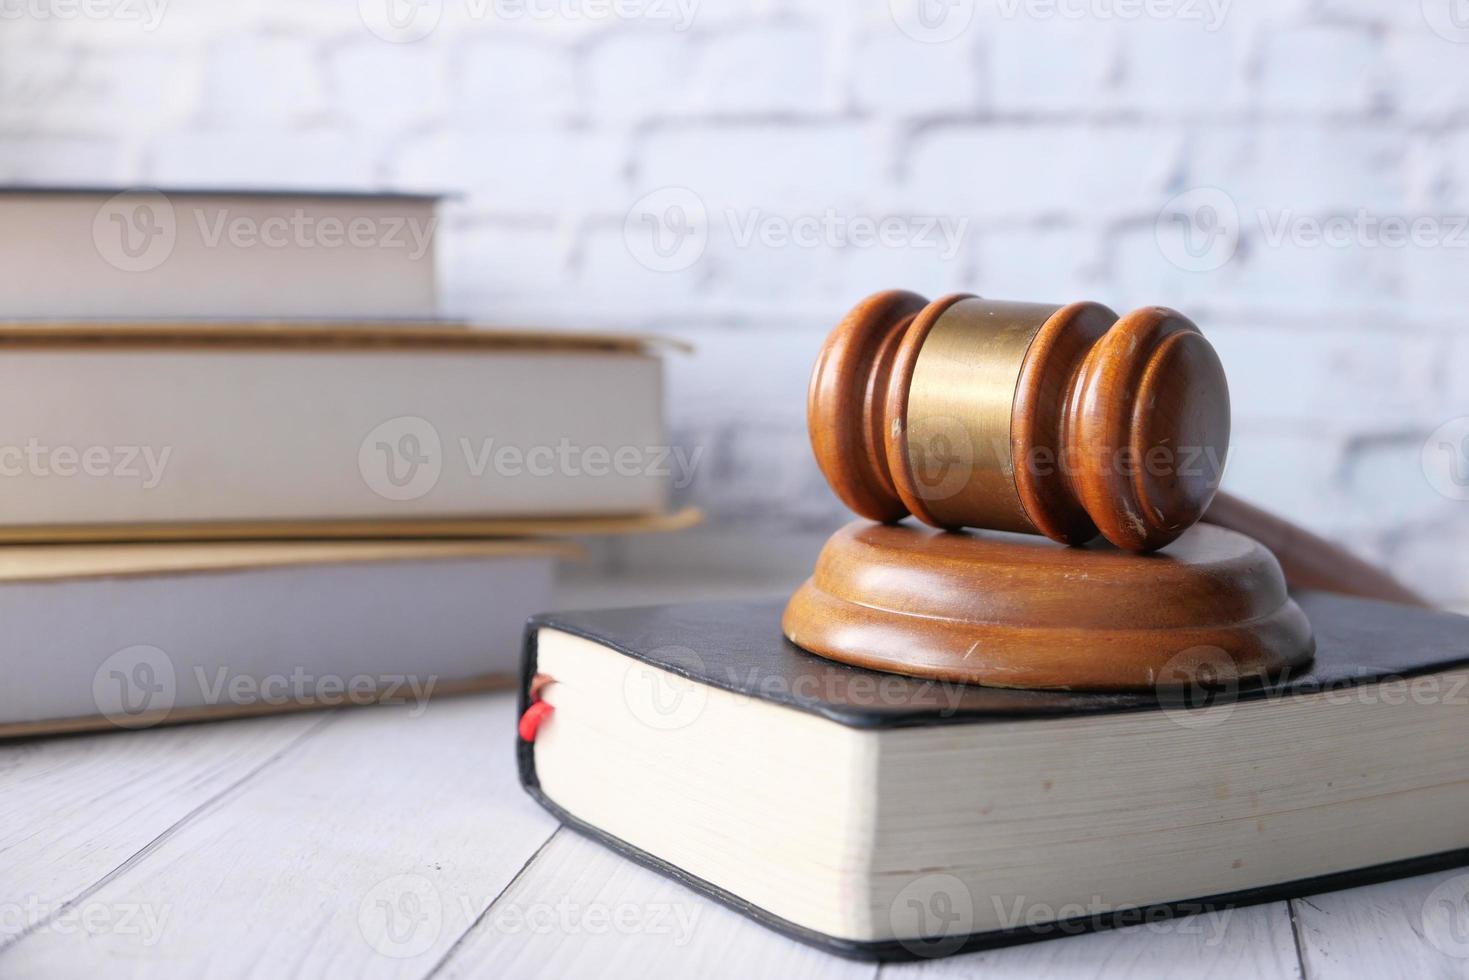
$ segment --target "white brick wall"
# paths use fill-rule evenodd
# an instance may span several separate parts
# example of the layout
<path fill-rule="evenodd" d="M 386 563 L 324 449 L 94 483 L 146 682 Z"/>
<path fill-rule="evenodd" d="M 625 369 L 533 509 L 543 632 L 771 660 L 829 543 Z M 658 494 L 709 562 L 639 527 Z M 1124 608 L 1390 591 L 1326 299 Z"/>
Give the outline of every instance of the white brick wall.
<path fill-rule="evenodd" d="M 443 291 L 451 311 L 494 321 L 669 331 L 701 347 L 671 364 L 671 405 L 679 439 L 706 447 L 699 479 L 686 493 L 726 529 L 822 532 L 842 517 L 807 456 L 803 419 L 805 373 L 825 331 L 864 292 L 890 286 L 1061 301 L 1092 297 L 1121 310 L 1152 302 L 1179 305 L 1215 338 L 1233 379 L 1237 434 L 1232 488 L 1328 534 L 1343 536 L 1444 601 L 1469 602 L 1469 506 L 1434 491 L 1420 464 L 1427 433 L 1469 410 L 1469 232 L 1454 230 L 1469 212 L 1469 41 L 1449 18 L 1450 0 L 1158 0 L 1159 17 L 1128 17 L 1129 0 L 956 0 L 931 44 L 909 37 L 916 0 L 626 0 L 635 17 L 592 17 L 601 0 L 422 0 L 409 44 L 385 40 L 387 0 L 115 0 L 110 17 L 67 16 L 58 0 L 0 6 L 0 181 L 397 187 L 455 192 L 441 230 Z M 624 224 L 636 201 L 667 186 L 687 189 L 707 219 L 707 242 L 662 269 L 640 265 Z M 1207 186 L 1238 246 L 1197 263 L 1154 225 L 1168 200 Z M 953 249 L 928 240 L 865 247 L 850 240 L 850 221 L 944 218 L 963 230 Z M 1336 245 L 1310 239 L 1311 222 L 1358 219 L 1429 220 L 1430 240 L 1395 246 L 1357 229 Z M 839 228 L 802 244 L 766 240 L 757 230 L 834 217 Z"/>

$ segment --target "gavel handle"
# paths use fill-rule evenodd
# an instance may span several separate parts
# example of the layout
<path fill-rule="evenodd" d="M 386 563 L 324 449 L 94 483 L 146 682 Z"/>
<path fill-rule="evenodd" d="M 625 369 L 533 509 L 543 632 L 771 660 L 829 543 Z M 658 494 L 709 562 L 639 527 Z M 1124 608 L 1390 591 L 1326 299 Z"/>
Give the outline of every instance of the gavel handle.
<path fill-rule="evenodd" d="M 1223 492 L 1217 494 L 1203 520 L 1245 534 L 1259 541 L 1275 554 L 1292 588 L 1313 589 L 1430 608 L 1430 603 L 1383 571 L 1363 561 L 1342 548 L 1304 529 Z"/>

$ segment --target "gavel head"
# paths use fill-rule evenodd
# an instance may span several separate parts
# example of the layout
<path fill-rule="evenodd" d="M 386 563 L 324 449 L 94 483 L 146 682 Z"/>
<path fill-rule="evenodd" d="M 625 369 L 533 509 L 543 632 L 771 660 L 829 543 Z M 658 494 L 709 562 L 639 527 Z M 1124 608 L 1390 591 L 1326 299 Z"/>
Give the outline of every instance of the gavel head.
<path fill-rule="evenodd" d="M 1200 519 L 1217 490 L 1229 442 L 1230 416 L 1226 378 L 1216 353 L 1192 321 L 1169 309 L 1149 306 L 1120 317 L 1099 303 L 1081 302 L 1064 306 L 993 301 L 961 293 L 930 301 L 912 293 L 892 290 L 871 296 L 850 312 L 823 344 L 808 392 L 808 425 L 815 456 L 830 485 L 850 508 L 866 518 L 890 523 L 911 515 L 940 529 L 970 527 L 1039 533 L 1064 543 L 1081 544 L 1100 534 L 1121 549 L 1142 552 L 1164 547 Z"/>

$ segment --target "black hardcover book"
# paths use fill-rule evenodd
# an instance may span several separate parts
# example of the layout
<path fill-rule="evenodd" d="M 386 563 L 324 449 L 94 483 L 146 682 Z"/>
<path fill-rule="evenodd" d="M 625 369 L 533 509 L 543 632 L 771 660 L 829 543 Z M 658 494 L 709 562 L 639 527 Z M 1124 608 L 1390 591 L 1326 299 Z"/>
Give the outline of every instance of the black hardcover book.
<path fill-rule="evenodd" d="M 1469 732 L 1469 618 L 1370 601 L 1310 593 L 1297 598 L 1315 627 L 1319 652 L 1312 671 L 1266 686 L 1135 694 L 1046 692 L 983 688 L 865 671 L 810 655 L 781 636 L 782 599 L 541 615 L 528 624 L 521 709 L 530 707 L 530 678 L 549 677 L 538 693 L 552 709 L 530 742 L 518 742 L 520 778 L 528 793 L 572 827 L 796 939 L 854 958 L 899 959 L 933 956 L 1322 891 L 1469 862 L 1469 779 L 1461 759 Z"/>

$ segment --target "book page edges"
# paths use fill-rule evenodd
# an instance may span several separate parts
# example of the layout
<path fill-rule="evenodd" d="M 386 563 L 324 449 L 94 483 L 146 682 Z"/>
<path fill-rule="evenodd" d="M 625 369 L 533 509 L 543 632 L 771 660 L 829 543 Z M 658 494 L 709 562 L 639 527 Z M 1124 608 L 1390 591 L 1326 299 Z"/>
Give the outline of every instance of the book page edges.
<path fill-rule="evenodd" d="M 0 348 L 66 348 L 275 349 L 394 350 L 425 352 L 448 350 L 480 352 L 571 352 L 656 355 L 665 352 L 690 353 L 694 348 L 686 342 L 654 335 L 503 328 L 455 320 L 393 320 L 380 322 L 313 320 L 142 320 L 97 321 L 69 320 L 0 320 Z"/>
<path fill-rule="evenodd" d="M 364 519 L 325 519 L 290 521 L 236 521 L 120 524 L 0 525 L 0 545 L 150 544 L 164 542 L 261 542 L 269 538 L 286 542 L 379 542 L 382 547 L 412 539 L 442 543 L 455 542 L 468 547 L 486 547 L 515 538 L 553 538 L 674 532 L 701 524 L 704 513 L 694 506 L 675 511 L 644 514 L 490 518 L 467 517 L 396 520 Z M 5 553 L 0 549 L 0 581 L 5 580 Z"/>
<path fill-rule="evenodd" d="M 134 731 L 167 725 L 226 720 L 264 715 L 333 709 L 344 706 L 369 707 L 379 703 L 394 703 L 385 700 L 388 696 L 401 697 L 390 687 L 382 688 L 360 701 L 329 703 L 308 700 L 285 703 L 218 704 L 176 708 L 138 715 L 126 726 L 119 725 L 103 715 L 21 722 L 0 723 L 0 740 L 69 734 Z M 491 674 L 456 680 L 439 680 L 427 700 L 460 695 L 514 690 L 518 680 L 516 676 L 509 674 Z"/>

